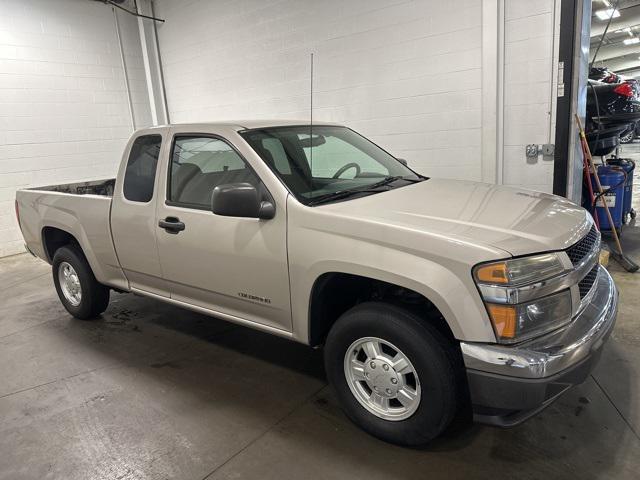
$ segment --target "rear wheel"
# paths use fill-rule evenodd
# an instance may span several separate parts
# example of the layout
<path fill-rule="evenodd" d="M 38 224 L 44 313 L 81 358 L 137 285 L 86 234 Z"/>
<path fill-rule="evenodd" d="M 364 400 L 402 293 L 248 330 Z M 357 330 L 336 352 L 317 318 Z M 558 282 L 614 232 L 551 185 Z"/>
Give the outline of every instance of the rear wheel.
<path fill-rule="evenodd" d="M 461 369 L 458 352 L 455 345 L 424 319 L 406 309 L 385 303 L 369 302 L 356 306 L 341 316 L 330 331 L 325 348 L 325 364 L 327 375 L 347 415 L 359 426 L 374 436 L 396 444 L 415 446 L 425 444 L 442 433 L 451 422 L 461 404 Z"/>
<path fill-rule="evenodd" d="M 80 249 L 73 246 L 60 247 L 55 253 L 52 264 L 53 279 L 57 293 L 65 309 L 73 316 L 80 319 L 88 319 L 96 317 L 107 309 L 109 301 L 109 288 L 97 282 L 87 261 Z"/>

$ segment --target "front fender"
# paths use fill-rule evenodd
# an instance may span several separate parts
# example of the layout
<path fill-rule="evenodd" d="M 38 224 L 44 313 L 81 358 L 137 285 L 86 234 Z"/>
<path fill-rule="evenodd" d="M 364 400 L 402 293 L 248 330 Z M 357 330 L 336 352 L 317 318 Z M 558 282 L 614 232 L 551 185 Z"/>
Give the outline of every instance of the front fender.
<path fill-rule="evenodd" d="M 424 296 L 437 307 L 457 339 L 469 341 L 486 342 L 495 341 L 494 331 L 471 275 L 471 269 L 475 260 L 471 259 L 468 247 L 463 245 L 434 246 L 427 254 L 424 248 L 420 250 L 411 245 L 424 245 L 424 239 L 409 238 L 405 232 L 377 231 L 375 237 L 364 229 L 361 235 L 331 232 L 321 228 L 311 228 L 289 224 L 289 260 L 293 329 L 294 338 L 307 344 L 309 340 L 309 315 L 310 299 L 315 282 L 323 274 L 335 272 L 356 275 L 382 281 L 412 290 Z M 478 259 L 488 260 L 485 252 L 479 253 Z M 444 249 L 450 254 L 446 259 L 441 255 Z M 464 249 L 465 254 L 457 253 L 456 249 Z M 501 251 L 495 255 L 505 255 Z M 400 235 L 394 240 L 393 235 Z"/>

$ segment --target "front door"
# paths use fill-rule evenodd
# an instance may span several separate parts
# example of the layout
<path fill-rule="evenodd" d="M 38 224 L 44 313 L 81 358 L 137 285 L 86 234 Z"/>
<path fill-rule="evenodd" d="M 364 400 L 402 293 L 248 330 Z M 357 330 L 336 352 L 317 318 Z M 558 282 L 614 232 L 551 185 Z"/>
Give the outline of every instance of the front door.
<path fill-rule="evenodd" d="M 288 270 L 286 248 L 286 213 L 284 205 L 277 208 L 275 217 L 269 220 L 221 216 L 211 213 L 211 193 L 216 186 L 230 183 L 247 182 L 266 194 L 266 189 L 254 171 L 225 138 L 204 134 L 176 134 L 173 139 L 168 162 L 166 201 L 158 201 L 157 216 L 159 222 L 157 240 L 163 274 L 173 299 L 225 314 L 287 331 L 291 330 Z"/>

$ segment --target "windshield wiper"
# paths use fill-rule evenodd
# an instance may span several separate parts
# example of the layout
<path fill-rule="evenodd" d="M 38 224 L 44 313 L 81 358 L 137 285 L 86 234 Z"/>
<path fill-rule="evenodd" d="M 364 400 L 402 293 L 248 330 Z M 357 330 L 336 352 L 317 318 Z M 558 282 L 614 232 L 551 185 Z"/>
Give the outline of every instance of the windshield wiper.
<path fill-rule="evenodd" d="M 402 177 L 403 180 L 413 183 L 418 183 L 428 179 L 429 178 L 418 174 L 415 175 L 419 178 L 417 178 L 413 179 L 405 177 Z"/>
<path fill-rule="evenodd" d="M 403 179 L 403 177 L 401 176 L 391 176 L 384 178 L 384 179 L 374 183 L 366 186 L 366 188 L 374 188 L 387 185 L 395 181 Z"/>
<path fill-rule="evenodd" d="M 391 177 L 386 177 L 382 180 L 373 184 L 366 186 L 369 188 L 386 185 L 398 180 L 403 180 L 412 183 L 417 183 L 421 182 L 427 178 L 425 177 L 421 177 L 413 179 L 414 178 L 410 178 L 403 176 L 389 176 Z"/>
<path fill-rule="evenodd" d="M 422 181 L 421 179 L 411 179 L 400 176 L 390 176 L 379 181 L 369 185 L 363 186 L 365 187 L 338 191 L 320 196 L 310 201 L 308 205 L 312 206 L 327 202 L 344 198 L 361 193 L 378 193 L 388 191 L 388 189 L 377 189 L 398 180 L 404 180 L 412 183 L 416 183 Z"/>
<path fill-rule="evenodd" d="M 320 196 L 313 199 L 307 204 L 310 206 L 314 206 L 323 203 L 344 198 L 361 193 L 378 193 L 383 192 L 388 190 L 382 190 L 378 189 L 374 190 L 367 188 L 365 189 L 356 189 L 342 190 Z"/>

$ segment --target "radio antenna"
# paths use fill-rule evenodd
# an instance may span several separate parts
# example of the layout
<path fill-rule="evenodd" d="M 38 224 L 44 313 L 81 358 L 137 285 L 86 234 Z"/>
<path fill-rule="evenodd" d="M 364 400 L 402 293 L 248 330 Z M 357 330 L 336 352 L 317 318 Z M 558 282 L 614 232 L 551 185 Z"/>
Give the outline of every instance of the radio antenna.
<path fill-rule="evenodd" d="M 310 135 L 309 139 L 310 149 L 310 155 L 311 177 L 312 189 L 313 187 L 313 141 L 312 137 L 313 133 L 313 78 L 314 70 L 313 72 L 314 62 L 314 55 L 312 52 L 310 55 Z"/>

